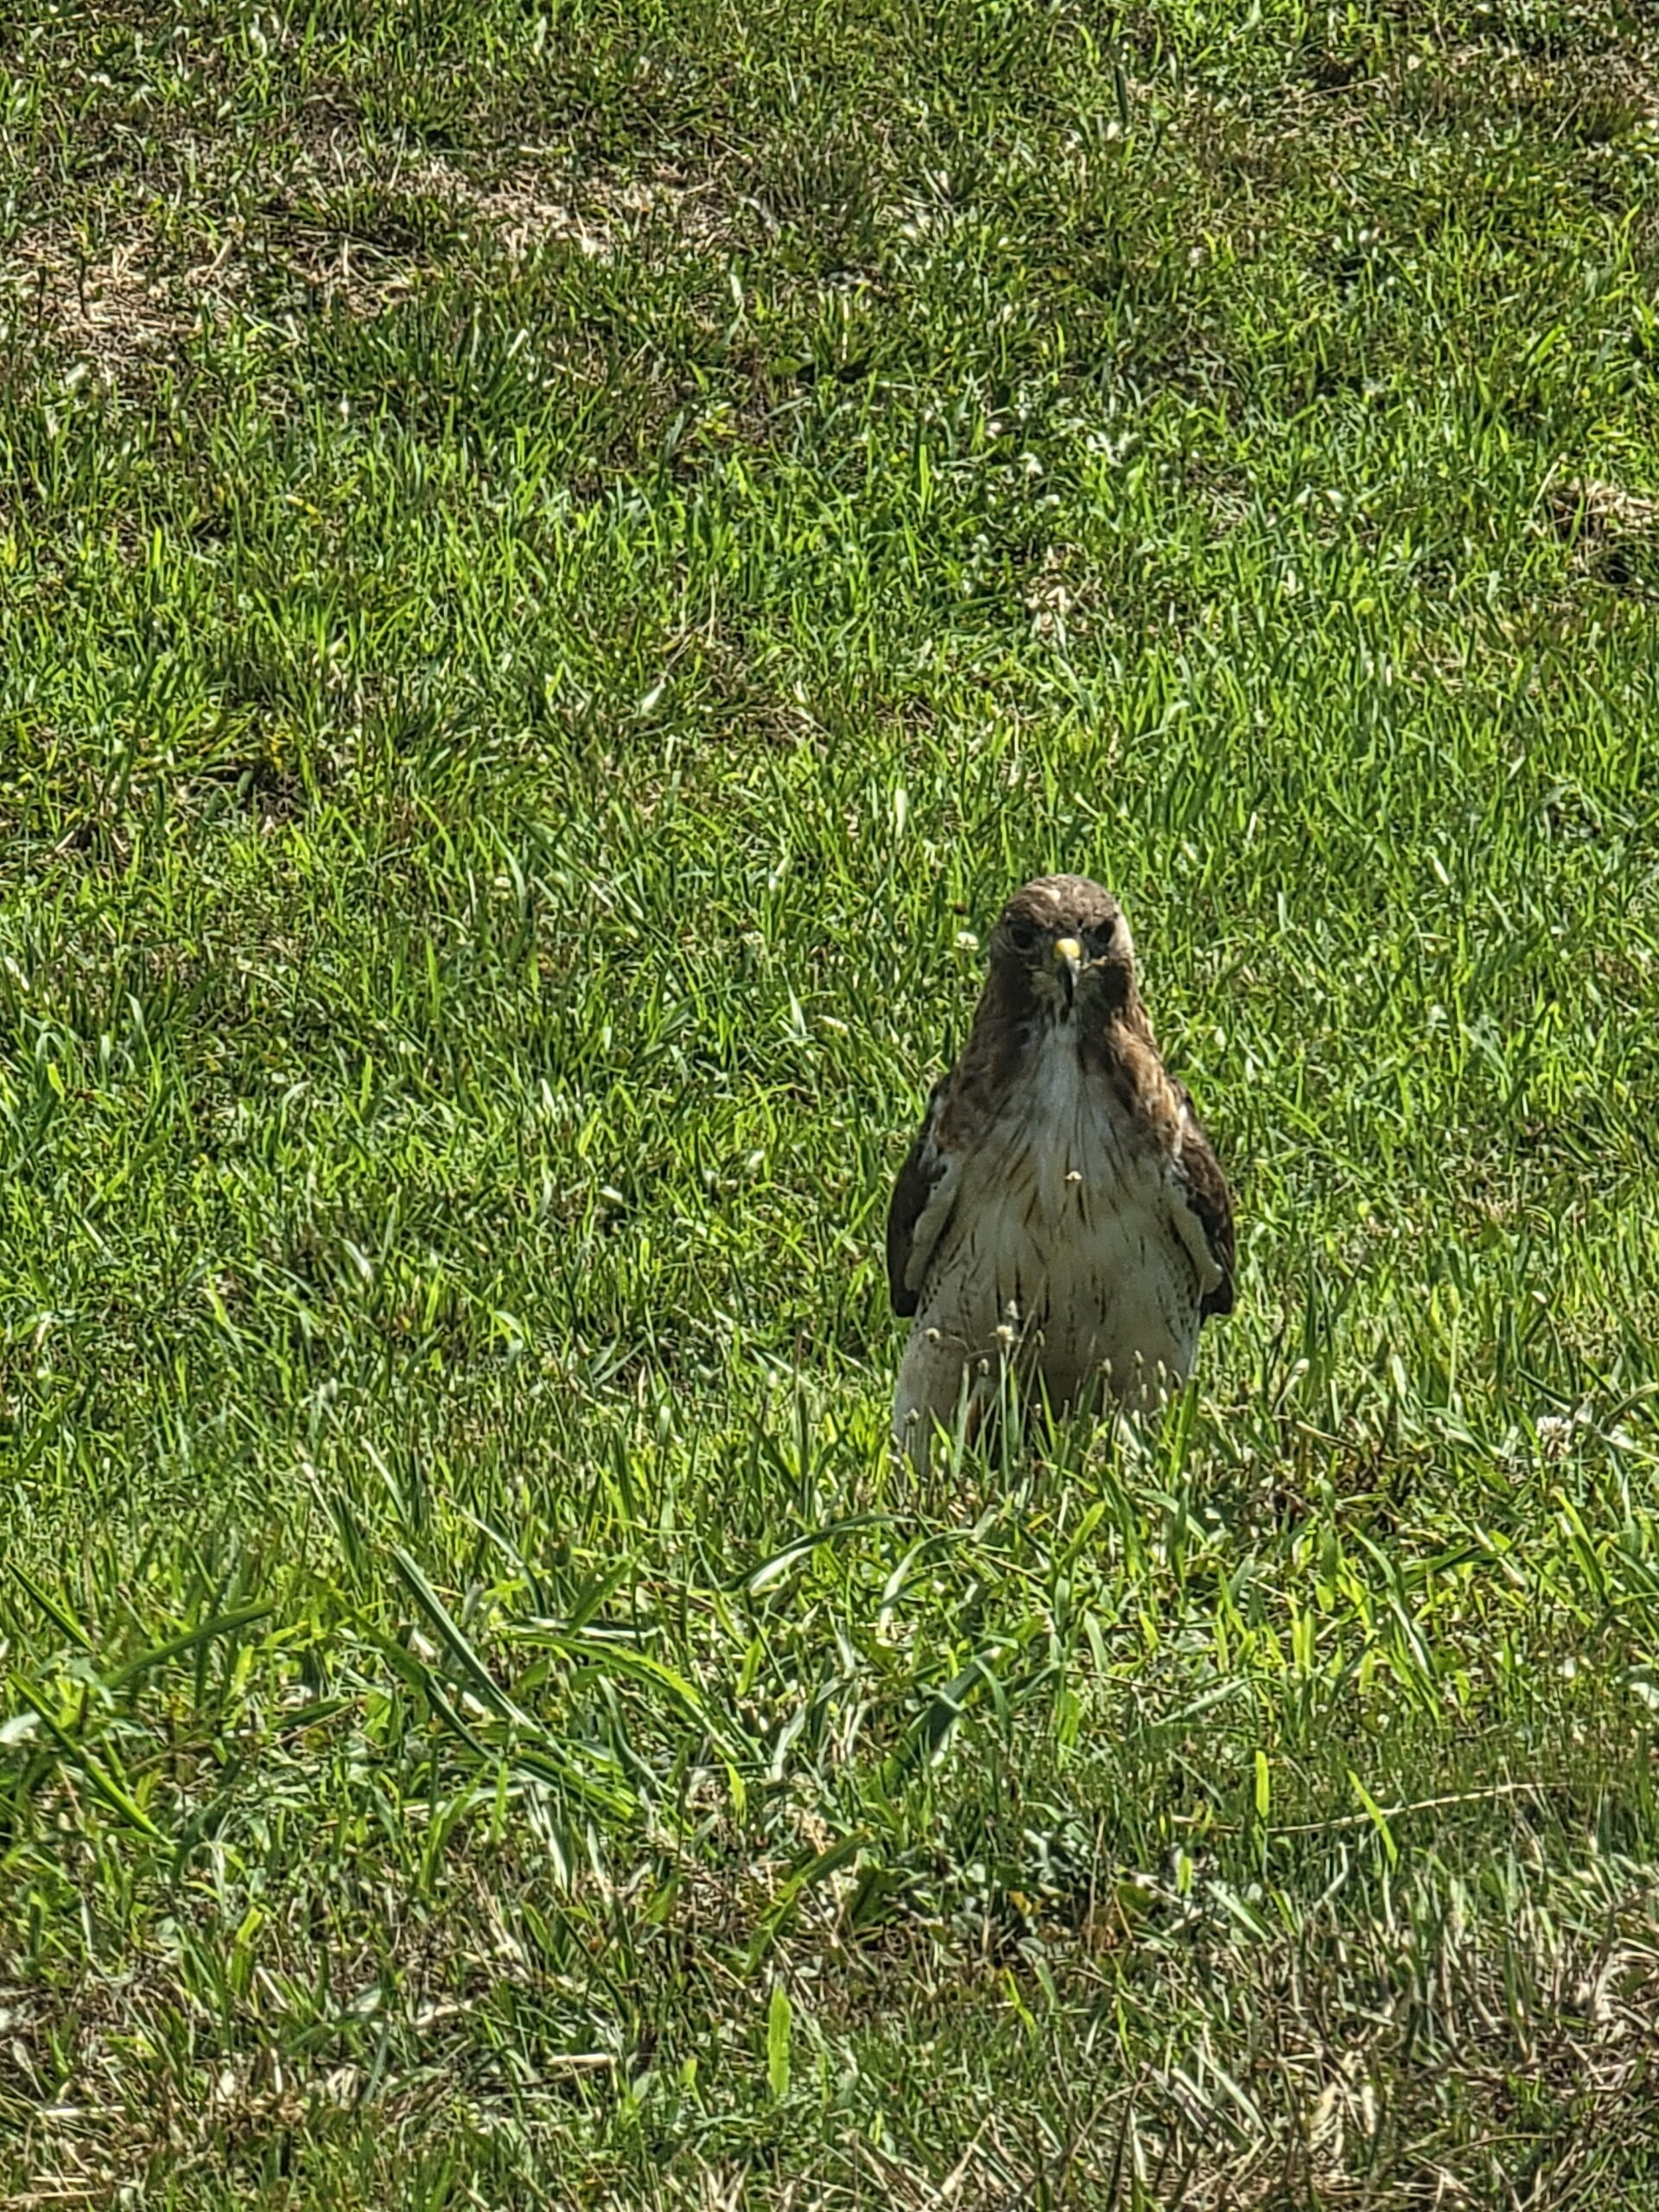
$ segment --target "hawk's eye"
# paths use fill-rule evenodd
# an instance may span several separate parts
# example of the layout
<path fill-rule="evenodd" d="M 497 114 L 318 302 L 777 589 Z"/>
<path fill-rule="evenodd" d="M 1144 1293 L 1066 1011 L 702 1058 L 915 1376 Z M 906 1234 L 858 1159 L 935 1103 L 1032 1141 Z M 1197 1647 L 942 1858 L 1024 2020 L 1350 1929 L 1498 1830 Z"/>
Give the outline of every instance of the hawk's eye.
<path fill-rule="evenodd" d="M 1039 942 L 1040 933 L 1034 925 L 1027 921 L 1017 919 L 1009 923 L 1007 930 L 1009 942 L 1014 950 L 1022 957 L 1028 957 L 1036 951 Z"/>
<path fill-rule="evenodd" d="M 1108 918 L 1088 932 L 1088 939 L 1091 950 L 1101 953 L 1110 944 L 1116 931 L 1116 918 Z"/>

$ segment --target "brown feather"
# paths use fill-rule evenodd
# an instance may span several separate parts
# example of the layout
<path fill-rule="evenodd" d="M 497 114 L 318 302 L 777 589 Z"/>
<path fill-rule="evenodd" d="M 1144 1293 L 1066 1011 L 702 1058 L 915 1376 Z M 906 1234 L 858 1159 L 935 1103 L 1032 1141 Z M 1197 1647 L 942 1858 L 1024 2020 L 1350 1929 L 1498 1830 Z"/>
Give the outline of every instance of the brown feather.
<path fill-rule="evenodd" d="M 912 1142 L 895 1184 L 887 1221 L 886 1253 L 891 1305 L 896 1314 L 906 1319 L 915 1314 L 918 1301 L 918 1291 L 906 1286 L 916 1225 L 937 1184 L 941 1171 L 933 1141 L 935 1110 L 944 1085 L 936 1085 L 923 1126 Z"/>

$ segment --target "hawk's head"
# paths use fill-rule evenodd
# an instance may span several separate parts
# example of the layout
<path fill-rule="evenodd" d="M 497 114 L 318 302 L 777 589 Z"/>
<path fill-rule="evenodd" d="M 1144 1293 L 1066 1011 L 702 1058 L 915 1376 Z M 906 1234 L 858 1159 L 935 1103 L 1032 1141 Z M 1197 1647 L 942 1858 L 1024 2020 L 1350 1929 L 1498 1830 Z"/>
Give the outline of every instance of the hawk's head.
<path fill-rule="evenodd" d="M 1094 880 L 1075 875 L 1056 875 L 1029 881 L 1010 899 L 994 931 L 989 954 L 993 975 L 1015 1001 L 1027 998 L 1054 1020 L 1068 1021 L 1080 1005 L 1084 1015 L 1110 1014 L 1128 1003 L 1135 987 L 1134 949 L 1126 921 L 1116 899 Z"/>

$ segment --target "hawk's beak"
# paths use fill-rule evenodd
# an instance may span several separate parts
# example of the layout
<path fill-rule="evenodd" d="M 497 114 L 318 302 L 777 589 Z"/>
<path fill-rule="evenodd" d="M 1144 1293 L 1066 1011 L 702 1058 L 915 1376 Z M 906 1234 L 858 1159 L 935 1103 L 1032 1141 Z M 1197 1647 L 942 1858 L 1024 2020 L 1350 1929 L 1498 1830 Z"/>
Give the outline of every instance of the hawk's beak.
<path fill-rule="evenodd" d="M 1057 939 L 1053 947 L 1055 958 L 1059 966 L 1066 1007 L 1069 1012 L 1074 1002 L 1076 988 L 1083 962 L 1083 949 L 1078 940 L 1073 937 Z"/>

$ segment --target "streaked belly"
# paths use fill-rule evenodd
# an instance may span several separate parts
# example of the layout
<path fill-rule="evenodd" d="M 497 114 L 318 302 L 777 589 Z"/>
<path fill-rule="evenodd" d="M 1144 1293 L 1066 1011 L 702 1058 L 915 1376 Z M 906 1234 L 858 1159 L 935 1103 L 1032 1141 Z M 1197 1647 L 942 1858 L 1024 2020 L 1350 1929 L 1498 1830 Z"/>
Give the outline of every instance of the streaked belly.
<path fill-rule="evenodd" d="M 990 1357 L 1039 1376 L 1052 1401 L 1068 1403 L 1104 1369 L 1113 1394 L 1136 1401 L 1156 1394 L 1160 1374 L 1166 1383 L 1183 1379 L 1192 1366 L 1197 1336 L 1197 1294 L 1186 1255 L 1172 1245 L 1149 1207 L 1132 1202 L 1104 1206 L 1073 1185 L 1055 1218 L 1033 1186 L 1008 1185 L 966 1211 L 970 1223 L 939 1256 L 916 1329 L 937 1332 L 957 1366 Z"/>

